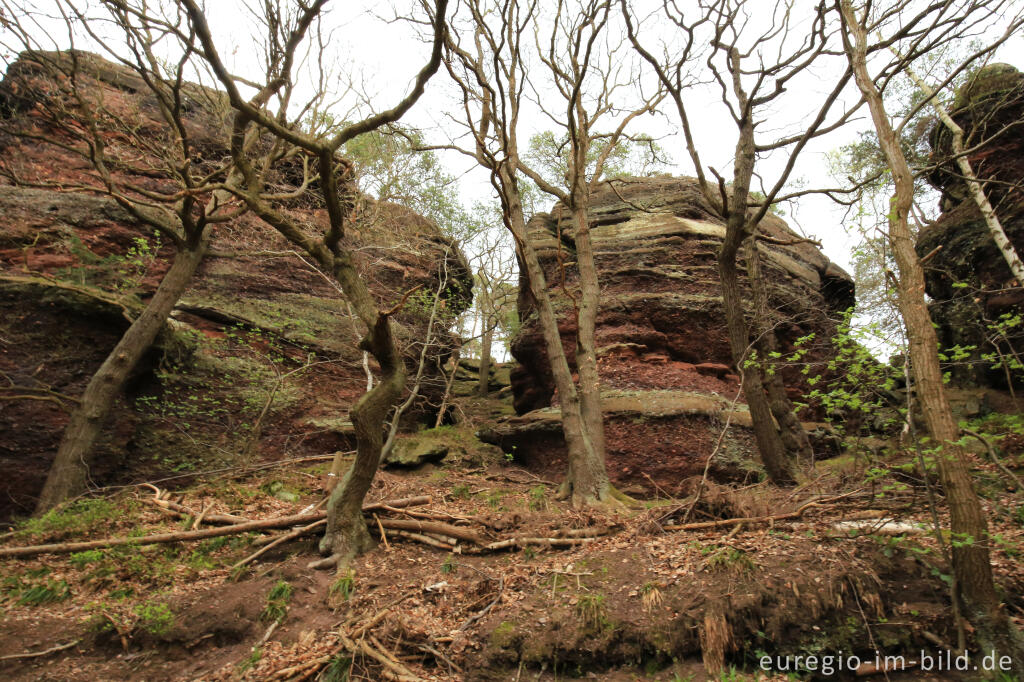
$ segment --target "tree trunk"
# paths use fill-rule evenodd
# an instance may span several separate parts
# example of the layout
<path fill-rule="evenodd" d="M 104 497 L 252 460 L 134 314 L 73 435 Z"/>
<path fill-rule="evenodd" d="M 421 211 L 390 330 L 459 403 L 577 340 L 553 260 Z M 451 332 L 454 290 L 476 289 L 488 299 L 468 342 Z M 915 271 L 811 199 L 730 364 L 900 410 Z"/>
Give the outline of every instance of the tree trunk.
<path fill-rule="evenodd" d="M 584 427 L 590 438 L 592 447 L 579 453 L 580 457 L 570 465 L 571 476 L 568 482 L 572 487 L 574 496 L 580 496 L 585 500 L 602 500 L 609 494 L 610 486 L 606 469 L 604 427 L 596 353 L 595 329 L 600 300 L 600 287 L 594 257 L 594 251 L 587 216 L 588 205 L 585 191 L 578 193 L 572 210 L 576 225 L 574 238 L 580 286 L 580 301 L 577 316 L 576 351 L 576 363 L 578 371 L 581 414 Z"/>
<path fill-rule="evenodd" d="M 754 226 L 747 225 L 747 202 L 755 155 L 752 123 L 748 119 L 742 126 L 737 144 L 734 166 L 734 178 L 729 212 L 726 216 L 726 234 L 718 257 L 719 271 L 722 284 L 723 302 L 733 362 L 741 374 L 743 391 L 750 412 L 755 439 L 761 459 L 769 479 L 776 485 L 792 485 L 795 481 L 785 447 L 776 428 L 765 390 L 763 371 L 758 363 L 745 367 L 750 340 L 744 314 L 736 262 L 738 251 L 745 238 L 753 234 Z"/>
<path fill-rule="evenodd" d="M 916 391 L 924 420 L 933 440 L 940 478 L 950 512 L 953 569 L 960 591 L 964 614 L 974 627 L 977 640 L 985 654 L 993 651 L 1013 658 L 1014 670 L 1020 672 L 1024 663 L 1024 639 L 1001 607 L 991 568 L 987 520 L 976 492 L 962 447 L 957 444 L 959 432 L 945 393 L 937 351 L 938 342 L 926 303 L 923 269 L 914 248 L 914 239 L 907 222 L 914 194 L 913 176 L 885 110 L 881 95 L 867 71 L 866 58 L 867 32 L 859 23 L 848 1 L 842 3 L 844 22 L 854 41 L 847 44 L 847 54 L 858 85 L 869 107 L 881 149 L 892 172 L 895 189 L 889 212 L 889 240 L 898 269 L 897 302 L 906 327 L 909 343 L 908 353 L 913 371 Z"/>
<path fill-rule="evenodd" d="M 753 301 L 753 324 L 757 341 L 756 346 L 760 360 L 759 367 L 768 396 L 769 408 L 777 423 L 781 440 L 788 460 L 796 462 L 803 461 L 809 463 L 813 460 L 813 453 L 808 436 L 797 416 L 779 372 L 773 367 L 778 347 L 777 337 L 768 314 L 769 302 L 755 231 L 746 241 L 746 263 Z"/>
<path fill-rule="evenodd" d="M 591 486 L 589 490 L 577 490 L 574 484 L 577 478 L 575 463 L 595 461 L 594 447 L 583 421 L 579 394 L 573 380 L 563 346 L 556 316 L 550 298 L 545 277 L 536 252 L 527 238 L 525 222 L 521 201 L 515 187 L 515 180 L 507 169 L 502 168 L 499 173 L 502 187 L 508 188 L 506 198 L 509 227 L 516 239 L 522 260 L 527 270 L 527 279 L 535 301 L 540 326 L 558 395 L 562 418 L 562 428 L 567 448 L 569 464 L 567 476 L 558 494 L 564 498 L 571 498 L 574 505 L 581 506 L 606 501 L 613 490 L 605 477 L 605 483 Z M 588 476 L 590 472 L 584 471 L 579 475 Z M 601 470 L 605 469 L 601 458 Z"/>
<path fill-rule="evenodd" d="M 736 263 L 736 248 L 730 244 L 730 238 L 728 234 L 719 254 L 719 269 L 722 285 L 723 301 L 733 362 L 741 374 L 743 391 L 749 408 L 755 439 L 761 459 L 769 479 L 776 485 L 792 485 L 795 481 L 785 447 L 775 424 L 766 393 L 764 378 L 759 362 L 746 367 L 749 338 L 743 310 Z"/>
<path fill-rule="evenodd" d="M 116 400 L 121 393 L 127 380 L 139 361 L 152 345 L 179 299 L 187 288 L 202 259 L 209 241 L 204 235 L 197 243 L 179 250 L 148 305 L 130 326 L 90 380 L 64 432 L 58 451 L 52 464 L 35 510 L 36 515 L 42 514 L 65 500 L 86 490 L 93 457 L 92 449 Z"/>
<path fill-rule="evenodd" d="M 362 504 L 379 466 L 383 447 L 385 422 L 389 412 L 401 397 L 406 377 L 401 355 L 391 332 L 389 316 L 379 313 L 375 324 L 361 343 L 362 348 L 370 351 L 378 361 L 382 374 L 374 388 L 362 396 L 349 412 L 357 438 L 357 450 L 355 459 L 329 498 L 327 528 L 320 544 L 320 553 L 328 557 L 327 563 L 334 565 L 339 572 L 345 569 L 353 558 L 375 546 L 362 515 Z"/>

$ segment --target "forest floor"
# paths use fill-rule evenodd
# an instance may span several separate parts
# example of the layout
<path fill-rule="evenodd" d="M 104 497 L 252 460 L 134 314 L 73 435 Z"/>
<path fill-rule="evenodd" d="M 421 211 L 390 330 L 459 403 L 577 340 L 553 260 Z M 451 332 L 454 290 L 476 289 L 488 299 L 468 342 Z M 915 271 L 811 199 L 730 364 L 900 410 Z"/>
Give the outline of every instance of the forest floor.
<path fill-rule="evenodd" d="M 805 657 L 798 678 L 847 678 L 875 671 L 874 654 L 906 654 L 907 672 L 890 671 L 888 679 L 974 679 L 976 673 L 921 672 L 918 653 L 950 650 L 957 641 L 941 554 L 931 531 L 927 491 L 923 487 L 852 477 L 841 462 L 822 462 L 797 489 L 779 490 L 763 484 L 727 488 L 709 482 L 695 499 L 651 499 L 636 509 L 576 510 L 554 499 L 556 483 L 494 456 L 491 461 L 468 458 L 379 474 L 366 501 L 428 499 L 367 514 L 368 525 L 381 542 L 342 575 L 306 568 L 316 557 L 317 531 L 280 544 L 240 568 L 231 568 L 257 550 L 258 538 L 284 533 L 288 528 L 160 544 L 112 547 L 0 560 L 0 670 L 8 680 L 547 680 L 577 677 L 606 680 L 792 679 L 796 655 Z M 152 487 L 127 488 L 106 497 L 90 498 L 17 526 L 0 538 L 0 548 L 217 528 L 204 521 L 226 513 L 255 520 L 295 515 L 321 502 L 325 461 L 281 462 L 243 475 L 207 479 L 158 498 Z M 1024 569 L 1016 553 L 1024 543 L 1024 510 L 1020 495 L 995 486 L 985 500 L 998 542 L 993 562 L 1013 617 L 1024 617 Z M 831 674 L 823 666 L 828 655 L 846 660 Z M 981 473 L 995 477 L 990 465 L 978 458 Z M 451 437 L 469 437 L 451 426 Z"/>

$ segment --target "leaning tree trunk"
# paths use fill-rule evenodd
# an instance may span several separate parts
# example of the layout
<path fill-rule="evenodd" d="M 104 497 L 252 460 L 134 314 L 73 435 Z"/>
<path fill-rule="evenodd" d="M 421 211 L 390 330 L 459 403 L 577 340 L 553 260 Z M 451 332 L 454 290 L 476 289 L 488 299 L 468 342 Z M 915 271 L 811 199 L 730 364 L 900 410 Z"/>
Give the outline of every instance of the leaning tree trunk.
<path fill-rule="evenodd" d="M 336 268 L 336 276 L 361 318 L 377 316 L 359 346 L 372 354 L 380 366 L 381 376 L 373 388 L 362 396 L 349 412 L 357 438 L 357 449 L 354 461 L 331 494 L 327 504 L 328 515 L 326 530 L 318 548 L 328 558 L 318 565 L 336 567 L 338 571 L 344 570 L 355 557 L 373 546 L 362 512 L 362 504 L 380 464 L 384 439 L 385 423 L 390 411 L 400 400 L 406 381 L 406 371 L 402 356 L 392 333 L 389 314 L 376 311 L 368 290 L 347 258 L 343 258 L 345 264 Z"/>
<path fill-rule="evenodd" d="M 881 94 L 868 73 L 866 62 L 867 32 L 858 21 L 849 2 L 845 0 L 841 6 L 845 26 L 854 40 L 847 44 L 847 54 L 858 85 L 869 107 L 881 149 L 892 172 L 895 191 L 890 205 L 888 238 L 898 270 L 897 302 L 907 330 L 909 344 L 908 353 L 913 371 L 916 392 L 925 423 L 934 443 L 939 474 L 949 509 L 953 569 L 960 591 L 964 614 L 974 627 L 977 640 L 984 653 L 994 652 L 1012 657 L 1015 671 L 1020 672 L 1024 663 L 1024 639 L 1001 607 L 991 569 L 987 520 L 973 484 L 963 449 L 958 443 L 959 431 L 946 396 L 937 352 L 938 341 L 926 303 L 923 268 L 914 248 L 914 239 L 907 222 L 914 194 L 913 176 L 888 117 Z"/>
<path fill-rule="evenodd" d="M 35 510 L 37 515 L 45 512 L 67 499 L 84 491 L 87 487 L 89 469 L 93 462 L 93 446 L 116 400 L 121 393 L 132 371 L 154 342 L 176 304 L 187 288 L 202 259 L 209 240 L 204 235 L 197 243 L 178 250 L 171 267 L 164 276 L 153 297 L 141 314 L 133 322 L 90 380 L 64 432 L 58 451 L 52 464 Z"/>

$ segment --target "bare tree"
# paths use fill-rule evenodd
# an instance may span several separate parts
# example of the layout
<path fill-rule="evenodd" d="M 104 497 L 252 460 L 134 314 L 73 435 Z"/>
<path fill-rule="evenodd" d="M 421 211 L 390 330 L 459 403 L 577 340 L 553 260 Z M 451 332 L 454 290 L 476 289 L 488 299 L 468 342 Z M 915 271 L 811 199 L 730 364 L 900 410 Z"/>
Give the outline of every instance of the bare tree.
<path fill-rule="evenodd" d="M 462 90 L 464 123 L 471 137 L 471 149 L 462 150 L 488 171 L 501 205 L 503 222 L 514 238 L 521 271 L 529 285 L 529 292 L 535 302 L 546 349 L 559 395 L 563 431 L 571 461 L 597 458 L 593 444 L 585 430 L 580 407 L 580 399 L 562 343 L 557 318 L 548 292 L 545 274 L 534 246 L 528 238 L 519 175 L 519 122 L 525 85 L 524 40 L 537 7 L 536 1 L 522 5 L 511 0 L 473 0 L 467 5 L 472 21 L 468 31 L 447 33 L 445 63 L 448 73 Z M 585 504 L 588 500 L 581 489 L 573 498 L 574 503 Z M 607 476 L 603 483 L 599 480 L 596 486 L 607 488 Z"/>
<path fill-rule="evenodd" d="M 486 397 L 490 390 L 491 356 L 495 336 L 501 328 L 507 326 L 509 314 L 515 314 L 512 308 L 515 302 L 517 292 L 512 279 L 515 273 L 514 251 L 506 238 L 507 233 L 501 225 L 499 233 L 485 228 L 474 242 L 475 253 L 470 260 L 476 265 L 476 305 L 480 322 L 480 362 L 479 366 L 477 396 Z"/>
<path fill-rule="evenodd" d="M 277 14 L 272 25 L 279 26 L 271 44 L 283 57 L 279 68 L 269 74 L 252 97 L 241 95 L 245 82 L 235 77 L 223 62 L 201 6 L 194 0 L 181 0 L 189 18 L 189 31 L 196 34 L 203 58 L 225 90 L 235 113 L 231 152 L 243 179 L 237 193 L 249 208 L 302 250 L 337 280 L 367 332 L 359 345 L 377 360 L 381 374 L 378 382 L 356 402 L 350 413 L 357 438 L 357 457 L 329 499 L 327 529 L 320 548 L 326 558 L 317 565 L 345 568 L 353 557 L 369 548 L 372 543 L 361 512 L 362 502 L 379 465 L 383 443 L 385 419 L 401 398 L 406 381 L 406 368 L 391 327 L 391 317 L 400 310 L 410 292 L 392 308 L 381 309 L 357 270 L 353 254 L 344 241 L 346 227 L 352 222 L 355 190 L 351 167 L 337 153 L 349 141 L 399 120 L 415 103 L 440 65 L 447 0 L 436 0 L 429 19 L 433 32 L 431 52 L 409 91 L 395 106 L 335 129 L 304 130 L 300 122 L 288 118 L 286 106 L 274 111 L 266 105 L 272 98 L 288 103 L 296 87 L 294 64 L 304 39 L 319 18 L 327 0 L 301 5 L 289 23 Z M 315 177 L 321 189 L 328 217 L 327 229 L 321 232 L 277 207 L 264 193 L 266 179 L 262 168 L 241 143 L 252 128 L 270 136 L 283 147 L 310 159 L 316 168 Z"/>
<path fill-rule="evenodd" d="M 463 95 L 463 121 L 472 146 L 461 150 L 490 172 L 491 182 L 502 204 L 503 220 L 515 240 L 520 266 L 536 309 L 558 396 L 569 460 L 568 474 L 559 494 L 580 505 L 627 500 L 610 485 L 605 467 L 603 425 L 593 332 L 601 294 L 586 214 L 591 189 L 600 180 L 607 157 L 632 120 L 655 107 L 657 95 L 642 101 L 635 110 L 621 111 L 611 103 L 612 93 L 626 85 L 615 80 L 620 76 L 606 51 L 599 48 L 605 39 L 611 3 L 594 1 L 571 5 L 561 0 L 550 15 L 544 16 L 537 2 L 472 0 L 467 5 L 471 20 L 465 30 L 447 35 L 446 67 Z M 527 232 L 524 211 L 523 174 L 552 196 L 569 212 L 579 276 L 579 294 L 572 301 L 577 320 L 575 363 L 580 373 L 576 384 L 562 341 L 544 270 Z M 562 188 L 548 181 L 526 162 L 519 146 L 519 120 L 530 103 L 527 91 L 540 88 L 533 73 L 530 47 L 523 39 L 537 35 L 538 69 L 548 74 L 565 112 L 549 113 L 551 119 L 567 127 L 567 175 Z M 620 114 L 621 118 L 611 132 L 603 133 L 595 129 L 600 118 Z M 590 155 L 592 143 L 599 138 L 608 143 L 595 158 Z"/>
<path fill-rule="evenodd" d="M 605 165 L 610 155 L 627 136 L 627 127 L 641 116 L 654 110 L 664 96 L 659 87 L 645 97 L 641 95 L 635 107 L 624 108 L 615 104 L 616 99 L 634 99 L 627 90 L 636 87 L 636 75 L 623 51 L 624 44 L 609 44 L 609 20 L 614 18 L 611 0 L 590 0 L 576 6 L 559 0 L 553 15 L 548 21 L 545 42 L 537 45 L 538 57 L 545 67 L 565 109 L 562 116 L 549 111 L 544 98 L 535 96 L 537 106 L 566 130 L 566 166 L 563 185 L 550 182 L 519 158 L 518 168 L 568 211 L 579 283 L 579 299 L 572 298 L 577 330 L 576 335 L 575 362 L 578 372 L 581 415 L 593 446 L 594 459 L 570 458 L 568 475 L 563 490 L 564 496 L 574 495 L 576 487 L 582 487 L 583 495 L 602 499 L 609 493 L 601 491 L 606 485 L 604 428 L 596 350 L 595 329 L 600 303 L 600 288 L 588 213 L 592 191 L 604 178 Z M 611 117 L 619 118 L 610 132 L 602 132 L 600 126 Z M 536 89 L 539 78 L 535 76 L 530 84 Z"/>
<path fill-rule="evenodd" d="M 664 49 L 659 57 L 640 39 L 640 23 L 624 0 L 620 3 L 633 46 L 651 66 L 675 106 L 702 193 L 710 205 L 716 207 L 725 222 L 725 234 L 718 259 L 732 360 L 741 373 L 744 395 L 749 407 L 757 446 L 769 478 L 778 485 L 794 483 L 792 461 L 810 450 L 809 442 L 777 373 L 769 371 L 764 360 L 775 348 L 774 331 L 762 314 L 767 308 L 767 295 L 756 274 L 759 270 L 757 241 L 769 240 L 759 232 L 759 224 L 774 204 L 802 195 L 810 190 L 785 191 L 798 159 L 810 141 L 845 125 L 856 106 L 829 117 L 851 78 L 850 70 L 840 71 L 833 86 L 810 105 L 806 126 L 791 133 L 778 133 L 780 125 L 767 121 L 791 98 L 790 85 L 830 60 L 837 48 L 834 28 L 830 26 L 824 6 L 798 8 L 792 3 L 777 3 L 770 8 L 741 0 L 703 0 L 682 10 L 678 3 L 664 2 L 659 11 L 673 28 L 671 38 L 674 49 Z M 688 89 L 701 79 L 709 79 L 737 132 L 731 181 L 703 161 L 695 141 L 700 137 L 687 101 Z M 747 243 L 747 272 L 753 295 L 753 329 L 746 323 L 737 257 Z M 772 182 L 765 181 L 759 161 L 773 154 L 783 161 Z M 752 194 L 752 181 L 760 178 L 762 198 Z M 801 93 L 801 111 L 808 112 L 807 93 Z M 760 350 L 758 362 L 749 360 L 752 347 Z M 704 43 L 710 46 L 708 54 L 700 54 Z M 698 60 L 707 71 L 696 72 Z"/>
<path fill-rule="evenodd" d="M 958 443 L 959 433 L 944 387 L 938 355 L 938 342 L 926 303 L 923 267 L 915 251 L 909 216 L 914 202 L 914 177 L 900 144 L 900 129 L 907 119 L 893 126 L 881 95 L 887 82 L 922 55 L 939 47 L 942 43 L 995 20 L 1009 3 L 971 0 L 923 6 L 917 14 L 911 14 L 918 6 L 906 0 L 881 6 L 855 5 L 849 0 L 839 0 L 835 6 L 842 19 L 844 48 L 858 86 L 866 99 L 881 150 L 893 176 L 894 191 L 888 216 L 888 238 L 898 270 L 895 280 L 898 306 L 906 328 L 909 345 L 908 352 L 916 393 L 926 425 L 935 445 L 935 458 L 950 512 L 953 572 L 964 613 L 975 628 L 976 637 L 983 650 L 1011 656 L 1018 672 L 1024 660 L 1024 639 L 1002 610 L 994 582 L 990 560 L 988 523 L 974 487 L 963 449 Z M 902 49 L 873 76 L 869 69 L 869 56 L 902 43 Z M 879 34 L 878 42 L 868 42 L 872 34 Z"/>

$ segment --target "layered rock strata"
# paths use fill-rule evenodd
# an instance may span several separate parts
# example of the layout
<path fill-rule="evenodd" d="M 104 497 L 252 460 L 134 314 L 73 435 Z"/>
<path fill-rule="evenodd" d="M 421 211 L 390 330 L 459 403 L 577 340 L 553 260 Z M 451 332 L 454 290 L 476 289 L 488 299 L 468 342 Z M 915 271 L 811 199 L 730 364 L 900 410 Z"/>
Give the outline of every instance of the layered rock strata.
<path fill-rule="evenodd" d="M 377 367 L 356 348 L 363 331 L 334 282 L 295 252 L 295 247 L 250 214 L 215 228 L 211 250 L 162 335 L 159 346 L 142 365 L 108 423 L 92 478 L 95 485 L 233 465 L 259 457 L 288 457 L 351 449 L 353 434 L 346 414 Z M 14 63 L 0 87 L 0 154 L 4 159 L 5 181 L 0 187 L 0 370 L 5 393 L 0 394 L 0 464 L 6 473 L 0 484 L 0 518 L 31 509 L 77 396 L 166 272 L 174 251 L 109 197 L 80 188 L 98 185 L 92 167 L 81 157 L 42 140 L 73 142 L 43 114 L 60 102 L 32 100 L 48 91 L 30 57 Z M 392 306 L 416 285 L 443 297 L 448 316 L 468 307 L 472 283 L 465 257 L 437 226 L 405 207 L 363 199 L 359 220 L 345 237 L 382 308 Z M 158 109 L 134 72 L 81 52 L 82 76 L 94 97 L 127 125 L 159 131 Z M 211 160 L 224 158 L 222 119 L 215 111 L 218 93 L 189 85 L 191 103 L 185 124 Z M 407 415 L 431 424 L 446 383 L 440 369 L 456 340 L 444 322 L 432 332 L 435 344 L 416 406 Z M 411 372 L 416 369 L 430 305 L 411 301 L 395 318 Z M 131 149 L 132 162 L 116 171 L 155 192 L 169 187 L 168 178 L 142 170 L 161 166 L 145 149 Z M 283 207 L 308 224 L 326 227 L 326 216 L 314 194 Z M 293 180 L 284 171 L 279 179 L 283 189 Z"/>
<path fill-rule="evenodd" d="M 727 421 L 730 425 L 712 467 L 719 477 L 742 478 L 750 473 L 753 445 L 736 369 L 732 365 L 715 258 L 725 232 L 723 221 L 707 203 L 692 178 L 622 179 L 602 186 L 593 197 L 589 216 L 601 286 L 601 302 L 596 331 L 606 422 L 609 473 L 617 484 L 636 493 L 655 493 L 655 485 L 675 494 L 685 478 L 701 472 Z M 802 362 L 783 369 L 795 398 L 806 389 L 803 367 L 830 358 L 836 316 L 853 304 L 853 283 L 847 274 L 794 232 L 780 218 L 771 215 L 762 220 L 762 232 L 785 246 L 763 244 L 760 251 L 770 304 L 769 315 L 784 355 L 790 355 L 800 345 L 808 351 Z M 555 471 L 565 468 L 556 394 L 533 305 L 523 281 L 519 305 L 523 327 L 511 346 L 517 365 L 511 377 L 517 414 L 487 437 L 532 466 Z M 568 292 L 578 285 L 569 218 L 557 204 L 551 212 L 537 215 L 529 223 L 530 236 L 538 248 L 559 314 L 565 352 L 573 359 L 575 318 Z"/>

